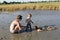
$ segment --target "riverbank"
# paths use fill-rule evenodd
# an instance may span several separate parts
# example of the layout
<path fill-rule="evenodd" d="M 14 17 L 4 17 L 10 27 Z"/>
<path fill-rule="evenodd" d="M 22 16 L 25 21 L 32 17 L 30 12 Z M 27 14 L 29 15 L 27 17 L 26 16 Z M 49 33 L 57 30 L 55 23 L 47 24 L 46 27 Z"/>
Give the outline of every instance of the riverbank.
<path fill-rule="evenodd" d="M 60 2 L 52 2 L 48 3 L 32 3 L 20 4 L 8 4 L 0 5 L 0 11 L 11 11 L 24 10 L 60 10 Z"/>

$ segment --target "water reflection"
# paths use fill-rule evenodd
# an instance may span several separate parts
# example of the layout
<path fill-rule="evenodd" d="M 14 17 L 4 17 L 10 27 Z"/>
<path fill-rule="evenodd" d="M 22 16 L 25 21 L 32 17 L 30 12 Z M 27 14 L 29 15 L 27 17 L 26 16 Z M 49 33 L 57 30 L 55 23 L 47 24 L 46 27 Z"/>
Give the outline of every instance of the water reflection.
<path fill-rule="evenodd" d="M 32 34 L 31 33 L 27 33 L 25 34 L 11 34 L 11 40 L 31 40 L 32 38 Z"/>
<path fill-rule="evenodd" d="M 11 36 L 11 40 L 22 40 L 22 36 L 21 35 L 13 34 Z"/>
<path fill-rule="evenodd" d="M 29 33 L 25 36 L 26 40 L 30 40 L 34 37 L 32 37 L 32 33 Z"/>

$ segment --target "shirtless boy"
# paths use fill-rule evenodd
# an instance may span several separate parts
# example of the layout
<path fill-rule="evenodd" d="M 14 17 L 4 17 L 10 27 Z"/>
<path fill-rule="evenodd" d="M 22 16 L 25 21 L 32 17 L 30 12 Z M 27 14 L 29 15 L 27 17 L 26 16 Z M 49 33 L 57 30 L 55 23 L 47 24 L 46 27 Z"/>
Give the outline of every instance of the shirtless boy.
<path fill-rule="evenodd" d="M 19 32 L 21 30 L 21 26 L 20 21 L 22 20 L 22 16 L 20 15 L 18 15 L 16 19 L 11 23 L 10 28 L 10 32 L 12 33 Z"/>

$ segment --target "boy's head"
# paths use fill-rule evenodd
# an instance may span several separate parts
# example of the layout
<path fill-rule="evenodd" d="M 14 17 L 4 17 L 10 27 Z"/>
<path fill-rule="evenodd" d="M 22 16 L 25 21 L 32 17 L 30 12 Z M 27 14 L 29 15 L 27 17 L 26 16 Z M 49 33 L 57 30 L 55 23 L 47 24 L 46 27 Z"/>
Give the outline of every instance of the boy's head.
<path fill-rule="evenodd" d="M 28 14 L 27 17 L 30 18 L 32 17 L 32 14 Z"/>
<path fill-rule="evenodd" d="M 17 18 L 17 19 L 22 20 L 22 15 L 18 15 Z"/>

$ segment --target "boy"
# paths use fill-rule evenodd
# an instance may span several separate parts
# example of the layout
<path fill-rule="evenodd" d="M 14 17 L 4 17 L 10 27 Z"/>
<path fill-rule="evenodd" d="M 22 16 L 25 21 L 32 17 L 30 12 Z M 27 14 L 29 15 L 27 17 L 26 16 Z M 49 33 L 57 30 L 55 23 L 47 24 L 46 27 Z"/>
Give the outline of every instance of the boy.
<path fill-rule="evenodd" d="M 26 28 L 26 30 L 27 32 L 29 27 L 30 31 L 32 31 L 31 24 L 32 23 L 33 23 L 31 19 L 32 15 L 33 14 L 28 14 L 27 17 L 26 21 L 27 25 Z"/>
<path fill-rule="evenodd" d="M 22 20 L 22 16 L 20 15 L 18 15 L 16 19 L 11 23 L 10 28 L 10 32 L 13 33 L 17 32 L 21 30 L 21 24 L 18 22 Z"/>

